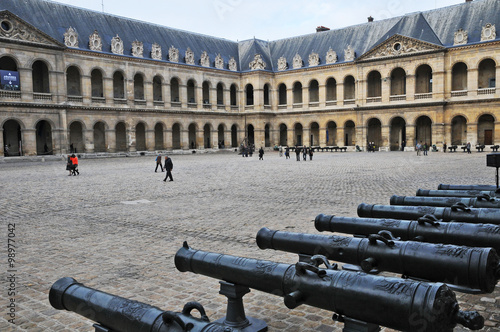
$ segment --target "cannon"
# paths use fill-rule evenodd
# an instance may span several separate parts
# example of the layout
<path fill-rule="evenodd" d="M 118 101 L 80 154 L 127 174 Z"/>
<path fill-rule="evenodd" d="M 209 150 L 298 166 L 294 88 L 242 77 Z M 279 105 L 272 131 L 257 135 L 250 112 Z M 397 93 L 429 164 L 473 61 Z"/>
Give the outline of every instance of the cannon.
<path fill-rule="evenodd" d="M 490 191 L 494 191 L 498 188 L 494 185 L 459 185 L 443 184 L 439 184 L 438 186 L 438 190 L 469 190 Z"/>
<path fill-rule="evenodd" d="M 96 332 L 181 332 L 185 331 L 196 332 L 216 332 L 233 331 L 230 326 L 222 322 L 210 322 L 202 305 L 197 302 L 190 302 L 186 304 L 181 312 L 164 311 L 156 307 L 147 304 L 106 293 L 86 286 L 69 277 L 64 277 L 54 283 L 49 292 L 49 302 L 55 309 L 72 311 L 98 323 L 93 325 Z M 198 310 L 200 319 L 191 315 L 192 310 Z"/>
<path fill-rule="evenodd" d="M 413 196 L 401 196 L 393 195 L 390 199 L 390 205 L 407 206 L 426 206 L 449 207 L 456 207 L 460 206 L 464 207 L 483 208 L 500 208 L 500 199 L 482 196 L 474 197 L 435 197 Z"/>
<path fill-rule="evenodd" d="M 366 218 L 338 217 L 333 215 L 319 214 L 315 219 L 315 228 L 322 233 L 324 231 L 351 234 L 358 236 L 368 236 L 371 234 L 380 234 L 384 235 L 390 232 L 390 237 L 395 237 L 401 240 L 421 241 L 435 243 L 462 245 L 474 247 L 491 247 L 500 253 L 500 226 L 491 224 L 478 224 L 455 222 L 438 222 L 436 218 L 431 216 L 425 216 L 415 220 L 386 219 Z"/>
<path fill-rule="evenodd" d="M 415 220 L 426 215 L 432 215 L 443 221 L 455 221 L 475 223 L 500 224 L 500 210 L 489 208 L 469 208 L 460 206 L 450 207 L 416 206 L 375 205 L 362 203 L 357 208 L 358 217 L 379 218 L 391 218 L 398 219 Z"/>
<path fill-rule="evenodd" d="M 383 271 L 398 273 L 404 277 L 420 279 L 433 282 L 440 282 L 460 286 L 460 289 L 470 293 L 492 293 L 500 276 L 499 259 L 495 250 L 491 248 L 479 248 L 411 241 L 394 241 L 377 234 L 372 234 L 365 238 L 359 238 L 333 235 L 329 236 L 314 234 L 294 233 L 261 228 L 256 237 L 257 243 L 260 249 L 273 249 L 311 256 L 322 255 L 331 260 L 360 266 L 365 273 L 377 273 Z"/>
<path fill-rule="evenodd" d="M 175 267 L 182 272 L 191 272 L 245 286 L 268 293 L 284 297 L 284 303 L 290 310 L 304 304 L 335 312 L 334 319 L 341 320 L 347 318 L 406 331 L 451 331 L 459 323 L 471 329 L 481 329 L 485 320 L 476 311 L 468 312 L 460 311 L 455 295 L 445 284 L 439 283 L 433 284 L 405 279 L 383 277 L 359 272 L 339 271 L 330 268 L 322 269 L 318 260 L 313 264 L 299 262 L 295 264 L 287 264 L 191 249 L 185 241 L 183 247 L 178 250 L 175 256 Z"/>
<path fill-rule="evenodd" d="M 490 199 L 499 197 L 499 194 L 495 191 L 468 190 L 432 190 L 418 189 L 415 196 L 439 197 L 482 197 L 486 199 Z"/>

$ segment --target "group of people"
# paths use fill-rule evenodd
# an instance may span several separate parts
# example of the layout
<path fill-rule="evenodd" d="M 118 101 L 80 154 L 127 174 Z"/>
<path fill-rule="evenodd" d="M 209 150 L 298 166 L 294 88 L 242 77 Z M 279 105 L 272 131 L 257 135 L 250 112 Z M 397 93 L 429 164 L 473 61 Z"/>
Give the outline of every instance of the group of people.
<path fill-rule="evenodd" d="M 74 176 L 79 175 L 78 164 L 78 157 L 74 154 L 67 156 L 67 163 L 66 170 L 69 171 L 69 176 L 73 175 Z"/>
<path fill-rule="evenodd" d="M 368 142 L 367 149 L 368 152 L 375 152 L 375 149 L 376 147 L 374 142 Z"/>
<path fill-rule="evenodd" d="M 159 166 L 162 172 L 166 171 L 166 175 L 164 180 L 162 181 L 166 182 L 169 177 L 169 181 L 173 181 L 172 173 L 173 167 L 173 163 L 171 158 L 167 155 L 165 155 L 164 163 L 164 167 L 162 164 L 162 158 L 161 154 L 158 154 L 156 158 L 156 166 L 155 171 L 156 173 Z"/>
<path fill-rule="evenodd" d="M 298 161 L 300 161 L 300 156 L 302 153 L 302 157 L 304 161 L 307 160 L 307 159 L 308 154 L 310 159 L 312 162 L 314 151 L 313 153 L 313 149 L 310 147 L 305 146 L 301 147 L 297 146 L 295 147 L 296 159 Z"/>
<path fill-rule="evenodd" d="M 427 142 L 423 143 L 421 141 L 416 144 L 417 157 L 418 156 L 420 156 L 420 153 L 423 152 L 423 155 L 426 156 L 428 155 L 429 145 L 428 146 Z"/>

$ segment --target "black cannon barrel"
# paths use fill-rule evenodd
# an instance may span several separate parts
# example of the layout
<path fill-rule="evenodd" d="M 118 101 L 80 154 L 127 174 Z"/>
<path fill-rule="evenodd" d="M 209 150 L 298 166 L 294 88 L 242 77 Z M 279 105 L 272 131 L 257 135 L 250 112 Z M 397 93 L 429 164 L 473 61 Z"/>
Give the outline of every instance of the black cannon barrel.
<path fill-rule="evenodd" d="M 290 265 L 286 264 L 190 249 L 186 243 L 175 255 L 175 265 L 180 272 L 188 271 L 219 279 L 283 297 L 287 307 L 292 309 L 301 304 L 305 304 L 335 312 L 346 317 L 405 331 L 452 331 L 457 322 L 479 330 L 483 325 L 483 318 L 476 312 L 463 313 L 459 310 L 455 295 L 445 284 L 438 283 L 432 284 L 397 278 L 388 278 L 361 273 L 320 269 L 316 266 L 300 263 Z"/>
<path fill-rule="evenodd" d="M 499 194 L 494 191 L 469 190 L 434 190 L 418 189 L 415 196 L 441 197 L 480 197 L 488 199 L 489 198 L 494 198 L 499 197 Z"/>
<path fill-rule="evenodd" d="M 210 323 L 202 306 L 196 302 L 187 303 L 184 307 L 182 313 L 165 311 L 153 306 L 106 293 L 80 284 L 74 278 L 66 277 L 60 279 L 54 283 L 49 292 L 49 302 L 55 309 L 72 311 L 98 323 L 102 326 L 113 331 L 126 332 L 156 332 L 209 331 L 211 327 L 219 327 L 213 331 L 224 331 L 219 323 Z M 202 318 L 197 318 L 190 315 L 192 309 L 198 310 Z"/>
<path fill-rule="evenodd" d="M 491 224 L 479 224 L 455 222 L 436 222 L 426 218 L 421 218 L 419 221 L 413 220 L 366 218 L 340 217 L 332 215 L 319 214 L 315 219 L 315 228 L 321 232 L 325 231 L 342 233 L 365 236 L 378 233 L 382 231 L 389 231 L 395 237 L 402 241 L 413 240 L 435 243 L 462 245 L 474 247 L 490 247 L 495 249 L 499 254 L 500 250 L 500 226 Z"/>
<path fill-rule="evenodd" d="M 461 205 L 463 206 L 477 208 L 500 208 L 500 200 L 494 198 L 478 197 L 436 197 L 414 196 L 401 196 L 393 195 L 390 199 L 390 205 L 409 206 L 428 206 L 449 207 Z"/>
<path fill-rule="evenodd" d="M 484 208 L 462 208 L 444 207 L 422 206 L 406 206 L 384 205 L 376 205 L 361 203 L 357 209 L 358 217 L 379 218 L 388 218 L 412 220 L 416 220 L 426 215 L 432 215 L 444 221 L 455 221 L 475 223 L 500 224 L 500 209 Z"/>
<path fill-rule="evenodd" d="M 367 273 L 375 269 L 381 271 L 387 271 L 401 274 L 405 276 L 435 282 L 442 282 L 464 287 L 486 293 L 492 293 L 499 278 L 499 259 L 495 250 L 491 248 L 482 248 L 409 241 L 391 241 L 381 236 L 372 234 L 367 238 L 358 238 L 334 235 L 330 236 L 279 231 L 262 228 L 256 236 L 258 246 L 262 249 L 272 249 L 313 256 L 322 255 L 329 259 L 340 262 L 358 265 Z"/>
<path fill-rule="evenodd" d="M 497 190 L 497 189 L 496 185 L 461 185 L 443 184 L 439 184 L 438 186 L 438 190 L 472 190 L 489 191 L 493 191 Z"/>

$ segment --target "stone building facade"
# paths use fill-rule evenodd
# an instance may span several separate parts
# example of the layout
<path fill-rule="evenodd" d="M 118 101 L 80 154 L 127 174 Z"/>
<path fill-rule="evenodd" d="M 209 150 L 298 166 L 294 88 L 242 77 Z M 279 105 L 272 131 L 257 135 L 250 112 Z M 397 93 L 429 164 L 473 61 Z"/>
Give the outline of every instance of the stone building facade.
<path fill-rule="evenodd" d="M 328 31 L 271 42 L 256 39 L 238 42 L 187 32 L 41 0 L 3 0 L 0 6 L 0 155 L 10 156 L 23 155 L 63 154 L 71 150 L 83 153 L 155 151 L 200 148 L 236 148 L 245 140 L 258 146 L 290 145 L 366 147 L 368 141 L 383 150 L 400 150 L 403 141 L 410 148 L 420 141 L 440 148 L 445 141 L 448 145 L 476 144 L 489 146 L 500 143 L 500 89 L 496 83 L 500 78 L 500 38 L 495 32 L 500 23 L 500 2 L 495 0 L 467 1 L 459 5 Z"/>

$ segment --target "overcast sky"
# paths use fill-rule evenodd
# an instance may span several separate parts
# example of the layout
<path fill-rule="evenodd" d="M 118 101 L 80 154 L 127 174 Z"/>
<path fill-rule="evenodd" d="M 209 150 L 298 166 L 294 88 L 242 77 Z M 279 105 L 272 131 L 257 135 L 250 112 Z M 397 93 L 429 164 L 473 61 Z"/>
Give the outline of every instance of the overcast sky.
<path fill-rule="evenodd" d="M 419 11 L 425 11 L 462 3 L 466 0 L 308 0 L 157 0 L 56 0 L 58 2 L 102 12 L 139 20 L 179 29 L 195 32 L 228 39 L 234 41 L 255 38 L 265 40 L 273 40 L 313 33 L 316 27 L 321 25 L 334 29 L 367 22 L 367 17 L 371 16 L 378 20 Z"/>

